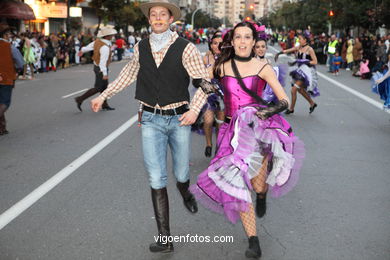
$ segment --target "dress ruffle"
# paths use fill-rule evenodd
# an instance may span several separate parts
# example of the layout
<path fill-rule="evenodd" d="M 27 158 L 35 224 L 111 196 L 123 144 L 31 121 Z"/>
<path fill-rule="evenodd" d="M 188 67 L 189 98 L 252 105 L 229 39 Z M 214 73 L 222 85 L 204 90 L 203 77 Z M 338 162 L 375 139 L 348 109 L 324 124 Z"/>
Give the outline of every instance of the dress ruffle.
<path fill-rule="evenodd" d="M 390 109 L 390 78 L 385 79 L 382 83 L 378 84 L 375 83 L 375 81 L 381 78 L 386 74 L 387 70 L 386 69 L 383 73 L 379 72 L 377 72 L 373 73 L 371 80 L 372 91 L 380 96 L 380 97 L 384 102 L 384 109 Z"/>
<path fill-rule="evenodd" d="M 309 66 L 305 64 L 301 64 L 297 68 L 290 72 L 290 76 L 292 77 L 294 81 L 299 80 L 303 81 L 305 86 L 307 87 L 307 91 L 312 97 L 316 97 L 320 95 L 320 93 L 318 87 L 318 76 L 316 70 L 314 66 L 309 67 Z"/>
<path fill-rule="evenodd" d="M 211 162 L 208 168 L 199 175 L 197 183 L 191 186 L 190 190 L 203 205 L 212 210 L 219 213 L 224 213 L 228 220 L 234 223 L 239 219 L 239 212 L 246 211 L 252 202 L 251 195 L 252 186 L 250 180 L 258 175 L 264 157 L 269 156 L 273 166 L 269 173 L 266 181 L 269 185 L 270 196 L 280 197 L 292 189 L 297 183 L 299 170 L 302 164 L 304 153 L 303 143 L 293 135 L 291 128 L 287 121 L 279 115 L 275 115 L 266 120 L 261 120 L 255 115 L 256 109 L 253 105 L 239 109 L 229 123 L 221 126 L 218 137 L 218 151 L 216 156 Z"/>

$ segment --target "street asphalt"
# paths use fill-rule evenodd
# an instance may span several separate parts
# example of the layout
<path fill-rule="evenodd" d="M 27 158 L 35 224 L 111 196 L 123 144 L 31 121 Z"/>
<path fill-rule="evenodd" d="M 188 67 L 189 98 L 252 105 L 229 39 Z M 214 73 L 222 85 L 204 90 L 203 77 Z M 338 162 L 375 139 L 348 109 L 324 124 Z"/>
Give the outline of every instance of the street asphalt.
<path fill-rule="evenodd" d="M 306 156 L 297 187 L 283 198 L 269 198 L 267 215 L 258 221 L 258 231 L 264 260 L 332 260 L 339 259 L 386 260 L 390 258 L 390 115 L 320 76 L 319 81 L 321 96 L 315 99 L 319 107 L 309 115 L 309 104 L 299 95 L 294 114 L 285 116 L 292 126 L 295 134 L 305 142 Z M 0 229 L 0 260 L 23 259 L 134 259 L 138 260 L 215 259 L 246 259 L 244 253 L 247 246 L 247 240 L 241 224 L 232 225 L 223 217 L 200 206 L 198 214 L 192 215 L 185 209 L 175 185 L 174 175 L 170 173 L 168 187 L 171 215 L 171 231 L 173 235 L 194 236 L 233 236 L 233 243 L 174 243 L 175 253 L 162 255 L 149 253 L 148 247 L 157 231 L 151 202 L 147 176 L 143 166 L 139 127 L 133 123 L 129 128 L 38 200 Z M 5 212 L 137 114 L 138 103 L 134 98 L 134 84 L 108 101 L 117 110 L 92 113 L 87 102 L 83 103 L 83 112 L 77 111 L 74 96 L 62 97 L 93 86 L 94 76 L 92 65 L 81 65 L 54 72 L 39 74 L 35 80 L 17 81 L 10 110 L 6 114 L 10 134 L 0 137 L 0 214 Z M 371 92 L 370 81 L 352 77 L 348 71 L 342 70 L 339 77 L 328 74 L 325 66 L 317 66 L 320 73 L 378 102 L 379 97 Z M 195 182 L 197 175 L 207 168 L 209 159 L 204 156 L 205 137 L 192 134 L 191 181 Z M 127 61 L 113 62 L 110 68 L 110 81 L 114 80 Z M 206 52 L 206 45 L 199 45 L 200 52 Z M 288 83 L 285 89 L 290 96 L 290 88 Z M 288 62 L 283 56 L 279 62 Z"/>

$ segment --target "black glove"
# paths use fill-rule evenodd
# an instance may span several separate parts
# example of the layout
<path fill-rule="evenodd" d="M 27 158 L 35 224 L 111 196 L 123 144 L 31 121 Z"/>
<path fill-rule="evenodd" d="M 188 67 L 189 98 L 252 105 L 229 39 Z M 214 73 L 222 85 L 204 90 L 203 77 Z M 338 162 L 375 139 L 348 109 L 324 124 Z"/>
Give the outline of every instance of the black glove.
<path fill-rule="evenodd" d="M 287 101 L 283 99 L 274 105 L 268 106 L 264 108 L 259 108 L 257 112 L 256 113 L 256 117 L 257 115 L 260 119 L 265 120 L 276 114 L 277 114 L 287 109 L 288 107 L 288 103 Z"/>
<path fill-rule="evenodd" d="M 206 80 L 202 79 L 193 79 L 192 84 L 193 82 L 194 87 L 198 88 L 200 87 L 205 94 L 212 94 L 214 93 L 222 97 L 223 97 L 223 93 L 217 84 L 214 84 Z"/>
<path fill-rule="evenodd" d="M 283 51 L 282 51 L 278 53 L 277 53 L 274 58 L 274 59 L 276 63 L 280 54 L 283 54 Z"/>

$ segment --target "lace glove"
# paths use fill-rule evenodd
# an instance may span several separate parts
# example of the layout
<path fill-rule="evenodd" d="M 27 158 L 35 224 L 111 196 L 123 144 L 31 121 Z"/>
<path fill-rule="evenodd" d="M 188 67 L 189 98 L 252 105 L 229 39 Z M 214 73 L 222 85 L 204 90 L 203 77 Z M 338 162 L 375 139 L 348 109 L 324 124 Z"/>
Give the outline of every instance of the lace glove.
<path fill-rule="evenodd" d="M 204 93 L 209 95 L 214 93 L 222 97 L 223 97 L 223 93 L 222 91 L 217 84 L 214 84 L 206 80 L 202 79 L 193 79 L 192 84 L 193 82 L 194 87 L 198 88 L 200 87 Z"/>
<path fill-rule="evenodd" d="M 275 62 L 277 62 L 279 55 L 283 54 L 283 51 L 282 51 L 278 53 L 277 53 L 274 58 Z"/>
<path fill-rule="evenodd" d="M 264 108 L 258 108 L 258 110 L 256 113 L 256 117 L 257 115 L 260 119 L 265 120 L 276 114 L 277 114 L 287 109 L 288 107 L 288 103 L 285 99 L 281 100 L 277 103 L 274 105 L 268 106 Z"/>

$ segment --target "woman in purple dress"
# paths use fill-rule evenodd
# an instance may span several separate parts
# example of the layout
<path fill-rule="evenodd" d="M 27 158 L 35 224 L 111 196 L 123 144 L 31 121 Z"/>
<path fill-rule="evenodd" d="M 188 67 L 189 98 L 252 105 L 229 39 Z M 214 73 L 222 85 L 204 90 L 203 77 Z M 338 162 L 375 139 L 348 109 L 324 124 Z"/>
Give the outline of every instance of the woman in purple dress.
<path fill-rule="evenodd" d="M 213 95 L 209 95 L 207 103 L 204 106 L 202 110 L 203 122 L 203 128 L 206 140 L 205 157 L 211 157 L 212 153 L 212 136 L 214 121 L 216 121 L 216 130 L 218 131 L 221 122 L 223 122 L 224 116 L 223 107 L 223 103 L 221 97 L 216 94 L 211 94 Z M 222 33 L 218 31 L 210 38 L 209 48 L 209 52 L 204 56 L 203 61 L 210 74 L 212 79 L 212 69 L 215 62 L 220 54 L 219 46 L 222 41 Z M 214 83 L 218 82 L 214 79 Z"/>
<path fill-rule="evenodd" d="M 230 222 L 236 223 L 240 218 L 249 241 L 249 247 L 244 254 L 249 258 L 258 258 L 262 255 L 257 235 L 255 211 L 258 217 L 262 217 L 266 211 L 265 197 L 268 190 L 272 196 L 279 197 L 288 192 L 297 182 L 298 174 L 303 158 L 303 143 L 295 137 L 289 124 L 279 113 L 287 109 L 289 102 L 288 98 L 278 80 L 272 67 L 268 64 L 253 57 L 253 48 L 255 44 L 256 31 L 252 23 L 244 22 L 237 24 L 234 28 L 224 39 L 224 46 L 231 44 L 230 48 L 223 47 L 221 56 L 216 62 L 214 68 L 214 77 L 219 78 L 224 90 L 225 116 L 225 123 L 221 125 L 218 135 L 217 153 L 207 169 L 198 176 L 197 184 L 191 186 L 191 190 L 203 205 L 217 212 L 224 214 Z M 268 82 L 279 101 L 274 104 L 268 104 L 261 98 L 263 89 Z M 251 194 L 252 190 L 256 192 L 256 211 L 253 205 Z"/>

